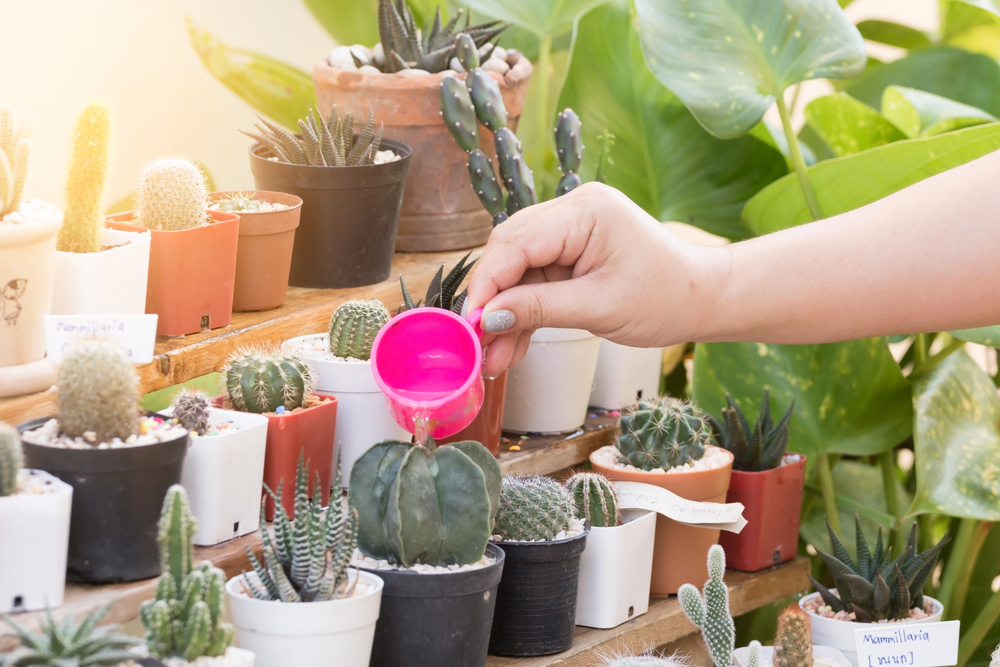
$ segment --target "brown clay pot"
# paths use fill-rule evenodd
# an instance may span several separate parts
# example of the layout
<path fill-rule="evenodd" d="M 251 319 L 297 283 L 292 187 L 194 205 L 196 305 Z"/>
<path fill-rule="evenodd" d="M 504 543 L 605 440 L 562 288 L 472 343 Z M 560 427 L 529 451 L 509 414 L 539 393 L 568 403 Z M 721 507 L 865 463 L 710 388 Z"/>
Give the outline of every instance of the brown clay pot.
<path fill-rule="evenodd" d="M 413 163 L 405 187 L 396 248 L 399 252 L 434 252 L 475 247 L 486 242 L 492 228 L 491 216 L 484 210 L 473 190 L 468 173 L 466 153 L 455 143 L 440 115 L 439 87 L 444 74 L 409 76 L 397 74 L 368 73 L 333 69 L 324 58 L 315 65 L 313 75 L 318 106 L 325 116 L 336 103 L 339 113 L 353 113 L 356 126 L 369 116 L 369 102 L 374 108 L 376 124 L 384 124 L 386 134 L 413 147 Z M 522 111 L 532 69 L 531 63 L 523 56 L 505 75 L 491 74 L 499 83 L 508 115 L 508 126 L 515 131 Z M 480 126 L 482 151 L 495 160 L 492 134 Z"/>
<path fill-rule="evenodd" d="M 287 290 L 295 231 L 298 226 L 302 200 L 294 195 L 280 192 L 264 191 L 252 191 L 252 198 L 258 201 L 283 204 L 289 207 L 278 211 L 254 212 L 241 212 L 233 305 L 233 311 L 257 311 L 280 307 L 286 300 Z M 232 197 L 236 192 L 212 192 L 208 198 L 211 203 Z"/>
<path fill-rule="evenodd" d="M 657 515 L 656 533 L 654 545 L 652 578 L 650 596 L 655 597 L 666 597 L 676 593 L 683 583 L 693 583 L 699 586 L 708 579 L 707 562 L 707 551 L 719 541 L 720 531 L 694 527 L 676 522 L 662 515 Z M 595 462 L 592 453 L 590 460 L 595 471 L 614 481 L 625 481 L 645 483 L 666 489 L 690 501 L 725 503 L 731 475 L 733 456 L 727 451 L 729 462 L 726 466 L 713 469 L 670 474 L 621 470 L 602 466 Z"/>
<path fill-rule="evenodd" d="M 744 504 L 743 516 L 748 522 L 741 533 L 722 532 L 719 543 L 725 549 L 728 568 L 751 572 L 764 569 L 795 558 L 797 550 L 806 462 L 806 456 L 800 455 L 799 461 L 758 473 L 733 470 L 726 502 Z"/>
<path fill-rule="evenodd" d="M 495 456 L 499 456 L 502 431 L 501 427 L 508 374 L 506 370 L 494 379 L 484 378 L 485 391 L 483 405 L 472 423 L 460 432 L 443 440 L 441 444 L 448 444 L 468 440 L 480 442 Z"/>
<path fill-rule="evenodd" d="M 209 211 L 214 223 L 205 226 L 176 231 L 151 230 L 151 244 L 145 313 L 158 314 L 157 333 L 168 336 L 180 336 L 229 325 L 231 322 L 240 218 L 237 214 Z M 107 227 L 124 231 L 143 232 L 147 230 L 131 223 L 134 211 L 109 216 Z"/>

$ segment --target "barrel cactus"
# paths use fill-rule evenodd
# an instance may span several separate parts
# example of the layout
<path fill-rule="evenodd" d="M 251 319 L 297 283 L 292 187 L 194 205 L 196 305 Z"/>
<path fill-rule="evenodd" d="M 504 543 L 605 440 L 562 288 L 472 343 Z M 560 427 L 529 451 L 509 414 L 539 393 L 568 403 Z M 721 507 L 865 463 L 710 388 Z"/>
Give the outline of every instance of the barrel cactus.
<path fill-rule="evenodd" d="M 34 125 L 33 115 L 29 107 L 22 107 L 16 115 L 10 106 L 0 106 L 0 220 L 8 214 L 17 211 L 20 207 L 27 176 L 31 147 L 31 137 Z"/>
<path fill-rule="evenodd" d="M 334 312 L 329 325 L 329 346 L 332 353 L 341 358 L 353 358 L 366 361 L 370 359 L 372 345 L 377 334 L 390 318 L 390 314 L 383 303 L 375 298 L 366 300 L 351 300 L 339 306 Z"/>
<path fill-rule="evenodd" d="M 614 527 L 620 524 L 620 515 L 617 496 L 614 487 L 608 479 L 601 475 L 593 473 L 576 473 L 566 481 L 566 487 L 573 496 L 578 516 L 587 520 L 592 527 Z"/>
<path fill-rule="evenodd" d="M 620 463 L 629 464 L 647 471 L 659 468 L 668 469 L 702 459 L 712 439 L 710 423 L 702 411 L 689 403 L 670 397 L 662 397 L 642 401 L 621 415 L 621 434 L 617 447 L 622 456 Z"/>
<path fill-rule="evenodd" d="M 721 546 L 713 544 L 708 553 L 708 566 L 709 578 L 701 592 L 692 584 L 684 584 L 678 591 L 678 599 L 685 614 L 692 623 L 701 630 L 704 640 L 715 667 L 732 667 L 735 644 L 735 626 L 730 612 L 728 588 L 724 582 L 725 566 L 725 552 Z"/>
<path fill-rule="evenodd" d="M 584 146 L 582 142 L 582 124 L 576 113 L 568 107 L 558 115 L 557 124 L 554 130 L 558 162 L 560 170 L 563 174 L 556 188 L 556 197 L 560 196 L 576 188 L 582 183 L 578 173 L 582 160 Z"/>
<path fill-rule="evenodd" d="M 172 402 L 173 415 L 183 427 L 197 435 L 204 435 L 208 428 L 211 408 L 209 397 L 202 391 L 190 389 L 181 389 L 175 396 Z"/>
<path fill-rule="evenodd" d="M 223 372 L 225 384 L 230 402 L 235 410 L 257 413 L 265 413 L 290 411 L 303 406 L 305 399 L 313 392 L 315 385 L 313 375 L 307 363 L 297 356 L 274 348 L 260 347 L 248 347 L 235 352 L 228 360 Z"/>
<path fill-rule="evenodd" d="M 104 223 L 102 200 L 109 177 L 111 154 L 112 115 L 109 107 L 102 102 L 91 102 L 82 112 L 76 123 L 66 194 L 67 207 L 64 216 L 64 222 L 58 234 L 57 247 L 58 251 L 82 253 L 99 252 L 102 248 L 101 230 Z"/>
<path fill-rule="evenodd" d="M 497 513 L 495 533 L 504 541 L 550 541 L 555 539 L 558 533 L 570 530 L 572 521 L 576 518 L 576 507 L 572 493 L 553 479 L 542 476 L 504 476 L 500 499 L 500 506 Z"/>
<path fill-rule="evenodd" d="M 774 667 L 813 667 L 813 646 L 810 620 L 808 614 L 797 605 L 791 605 L 779 615 L 774 645 Z"/>
<path fill-rule="evenodd" d="M 23 463 L 23 457 L 20 438 L 16 428 L 0 421 L 0 497 L 12 495 L 17 492 L 18 484 L 18 475 Z"/>
<path fill-rule="evenodd" d="M 205 177 L 201 169 L 188 159 L 180 157 L 165 157 L 152 160 L 142 168 L 136 192 L 136 209 L 133 222 L 147 229 L 163 231 L 179 231 L 201 226 L 207 223 L 207 190 Z"/>
<path fill-rule="evenodd" d="M 371 447 L 354 463 L 349 484 L 349 497 L 359 516 L 359 548 L 365 555 L 405 567 L 420 563 L 431 565 L 463 565 L 477 562 L 482 558 L 493 529 L 501 492 L 501 474 L 499 464 L 489 451 L 478 442 L 464 441 L 437 447 L 429 437 L 426 443 L 414 445 L 395 441 L 384 441 Z"/>
<path fill-rule="evenodd" d="M 763 396 L 762 408 L 752 430 L 740 407 L 727 391 L 726 396 L 728 407 L 722 409 L 722 421 L 709 416 L 717 444 L 733 453 L 734 457 L 733 470 L 757 472 L 773 469 L 781 465 L 787 447 L 789 435 L 788 427 L 794 408 L 794 400 L 778 423 L 773 425 L 771 414 L 769 392 L 765 388 Z"/>
<path fill-rule="evenodd" d="M 62 434 L 73 438 L 82 437 L 94 446 L 118 438 L 124 441 L 138 432 L 139 421 L 137 379 L 133 364 L 126 349 L 119 342 L 103 339 L 83 339 L 75 343 L 66 351 L 58 372 L 58 419 Z"/>

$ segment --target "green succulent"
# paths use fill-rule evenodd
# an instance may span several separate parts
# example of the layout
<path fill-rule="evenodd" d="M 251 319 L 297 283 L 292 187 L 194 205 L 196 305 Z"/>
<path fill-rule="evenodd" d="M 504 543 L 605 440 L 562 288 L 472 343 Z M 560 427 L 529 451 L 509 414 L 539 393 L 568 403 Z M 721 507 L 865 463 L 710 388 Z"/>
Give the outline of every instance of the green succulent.
<path fill-rule="evenodd" d="M 793 412 L 795 400 L 777 424 L 772 423 L 769 394 L 765 388 L 763 396 L 762 409 L 752 430 L 743 412 L 731 395 L 727 391 L 726 396 L 729 407 L 723 408 L 721 421 L 711 416 L 708 417 L 714 432 L 715 443 L 734 454 L 733 470 L 756 472 L 774 469 L 781 464 L 788 444 L 789 433 L 788 428 Z"/>
<path fill-rule="evenodd" d="M 701 592 L 691 583 L 683 584 L 678 591 L 678 601 L 689 620 L 701 630 L 704 641 L 715 667 L 732 667 L 735 644 L 735 625 L 730 611 L 729 592 L 724 580 L 726 565 L 725 552 L 721 546 L 715 544 L 709 549 L 707 562 L 709 577 Z"/>
<path fill-rule="evenodd" d="M 334 104 L 328 119 L 324 120 L 321 114 L 310 109 L 306 118 L 297 120 L 301 133 L 296 135 L 270 121 L 258 116 L 263 125 L 257 124 L 257 132 L 239 131 L 264 146 L 270 154 L 281 162 L 300 165 L 333 167 L 371 165 L 380 147 L 383 131 L 381 126 L 376 134 L 374 128 L 374 112 L 371 108 L 366 124 L 358 136 L 354 137 L 354 117 L 349 113 L 342 118 L 338 117 L 337 108 Z"/>
<path fill-rule="evenodd" d="M 572 493 L 553 479 L 543 476 L 504 476 L 495 530 L 503 541 L 550 541 L 556 539 L 557 534 L 570 529 L 572 520 L 576 517 L 576 505 Z"/>
<path fill-rule="evenodd" d="M 711 440 L 711 429 L 706 415 L 698 408 L 689 403 L 670 397 L 662 397 L 643 400 L 621 415 L 621 434 L 617 446 L 622 456 L 620 462 L 648 471 L 659 468 L 668 469 L 702 459 Z"/>
<path fill-rule="evenodd" d="M 4 614 L 3 619 L 14 631 L 13 636 L 20 645 L 3 664 L 7 667 L 114 667 L 136 657 L 130 650 L 141 642 L 137 639 L 117 632 L 117 626 L 96 627 L 113 606 L 113 602 L 100 609 L 94 610 L 77 626 L 71 614 L 67 614 L 61 622 L 57 622 L 48 608 L 41 623 L 41 633 L 35 634 L 27 631 Z"/>
<path fill-rule="evenodd" d="M 370 359 L 372 345 L 377 334 L 390 318 L 390 314 L 383 303 L 375 298 L 365 300 L 352 300 L 338 306 L 331 317 L 328 336 L 330 351 L 340 358 L 353 358 L 366 361 Z"/>
<path fill-rule="evenodd" d="M 592 527 L 614 527 L 620 524 L 621 519 L 618 499 L 613 484 L 601 474 L 581 472 L 573 475 L 566 481 L 565 487 L 573 496 L 575 503 L 577 516 L 588 521 Z"/>
<path fill-rule="evenodd" d="M 430 283 L 424 299 L 414 302 L 401 275 L 400 280 L 404 303 L 400 308 L 399 312 L 421 307 L 438 307 L 460 315 L 467 296 L 467 289 L 456 295 L 456 291 L 475 264 L 477 260 L 466 263 L 473 252 L 470 251 L 444 276 L 444 264 L 439 269 Z"/>

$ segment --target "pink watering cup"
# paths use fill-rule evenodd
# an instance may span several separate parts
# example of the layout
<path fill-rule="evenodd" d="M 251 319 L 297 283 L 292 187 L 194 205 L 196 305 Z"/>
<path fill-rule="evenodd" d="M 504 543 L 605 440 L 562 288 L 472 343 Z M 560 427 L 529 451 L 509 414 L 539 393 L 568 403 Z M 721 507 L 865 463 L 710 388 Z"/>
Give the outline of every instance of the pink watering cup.
<path fill-rule="evenodd" d="M 425 306 L 407 311 L 391 319 L 377 334 L 371 350 L 371 367 L 376 381 L 387 398 L 390 413 L 400 426 L 411 433 L 416 431 L 416 419 L 423 418 L 428 433 L 435 439 L 444 438 L 459 432 L 472 422 L 482 406 L 484 398 L 484 384 L 481 374 L 482 356 L 480 320 L 482 309 L 471 312 L 467 320 L 447 310 Z"/>

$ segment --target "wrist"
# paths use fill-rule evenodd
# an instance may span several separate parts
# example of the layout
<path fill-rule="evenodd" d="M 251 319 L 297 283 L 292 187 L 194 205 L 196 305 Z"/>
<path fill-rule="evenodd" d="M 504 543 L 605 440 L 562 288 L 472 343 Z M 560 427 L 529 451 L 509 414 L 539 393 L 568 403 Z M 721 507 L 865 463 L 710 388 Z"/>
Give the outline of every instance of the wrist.
<path fill-rule="evenodd" d="M 732 334 L 726 329 L 733 315 L 730 297 L 733 283 L 735 259 L 732 245 L 716 246 L 697 246 L 692 246 L 691 260 L 692 264 L 688 274 L 691 278 L 691 288 L 688 292 L 689 302 L 683 312 L 691 313 L 689 332 L 685 340 L 696 342 L 707 342 L 725 340 Z"/>

